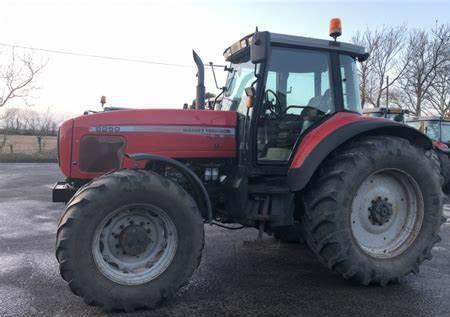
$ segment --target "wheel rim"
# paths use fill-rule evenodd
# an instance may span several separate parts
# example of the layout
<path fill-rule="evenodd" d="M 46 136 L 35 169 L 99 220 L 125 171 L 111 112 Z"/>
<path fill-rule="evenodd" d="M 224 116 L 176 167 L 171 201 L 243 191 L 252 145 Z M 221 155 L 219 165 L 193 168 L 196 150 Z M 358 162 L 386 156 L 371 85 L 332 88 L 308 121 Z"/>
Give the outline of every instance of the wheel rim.
<path fill-rule="evenodd" d="M 357 191 L 353 199 L 350 221 L 352 233 L 355 241 L 365 253 L 373 257 L 382 258 L 391 258 L 403 253 L 411 245 L 418 235 L 422 225 L 424 214 L 424 207 L 423 196 L 419 186 L 412 176 L 403 171 L 396 169 L 384 169 L 374 173 L 364 180 Z"/>
<path fill-rule="evenodd" d="M 151 205 L 138 204 L 140 205 L 128 205 L 120 208 L 111 213 L 100 223 L 95 232 L 92 247 L 94 260 L 101 273 L 109 279 L 117 283 L 125 285 L 137 285 L 146 283 L 156 278 L 166 270 L 174 258 L 178 243 L 178 239 L 176 227 L 168 215 L 161 209 Z"/>

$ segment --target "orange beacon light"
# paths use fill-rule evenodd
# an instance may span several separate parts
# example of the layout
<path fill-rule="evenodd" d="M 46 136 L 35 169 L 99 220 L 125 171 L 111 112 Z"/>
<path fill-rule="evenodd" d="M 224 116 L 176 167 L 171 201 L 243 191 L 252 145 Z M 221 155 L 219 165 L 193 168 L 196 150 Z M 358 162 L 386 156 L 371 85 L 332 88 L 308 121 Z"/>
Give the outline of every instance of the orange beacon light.
<path fill-rule="evenodd" d="M 330 20 L 329 31 L 330 36 L 334 38 L 335 42 L 337 38 L 337 37 L 341 36 L 342 32 L 342 27 L 341 20 L 338 18 L 334 18 Z"/>

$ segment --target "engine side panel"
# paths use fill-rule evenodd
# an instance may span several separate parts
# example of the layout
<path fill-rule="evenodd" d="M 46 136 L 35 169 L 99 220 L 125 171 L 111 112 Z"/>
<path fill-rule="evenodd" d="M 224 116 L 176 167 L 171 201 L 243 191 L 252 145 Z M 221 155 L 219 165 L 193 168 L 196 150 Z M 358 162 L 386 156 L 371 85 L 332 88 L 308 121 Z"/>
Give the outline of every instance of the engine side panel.
<path fill-rule="evenodd" d="M 88 179 L 96 177 L 99 173 L 86 172 L 80 169 L 80 149 L 84 138 L 96 136 L 122 137 L 125 141 L 125 146 L 119 150 L 124 153 L 149 153 L 174 158 L 234 158 L 236 154 L 236 112 L 196 110 L 141 109 L 143 110 L 123 110 L 104 112 L 79 117 L 74 119 L 72 161 L 70 177 L 75 178 Z M 133 167 L 135 163 L 128 159 L 124 159 L 121 167 Z M 93 152 L 97 151 L 101 152 L 102 148 L 91 147 Z"/>

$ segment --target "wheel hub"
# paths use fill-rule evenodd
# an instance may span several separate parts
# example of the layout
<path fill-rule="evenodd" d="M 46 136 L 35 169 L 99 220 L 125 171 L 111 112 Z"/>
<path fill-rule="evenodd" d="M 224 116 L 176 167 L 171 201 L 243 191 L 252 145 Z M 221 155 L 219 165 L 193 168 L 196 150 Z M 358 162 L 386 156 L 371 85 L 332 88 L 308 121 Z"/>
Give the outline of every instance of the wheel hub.
<path fill-rule="evenodd" d="M 178 237 L 176 228 L 172 220 L 165 211 L 153 205 L 141 204 L 130 204 L 119 208 L 107 215 L 97 227 L 92 244 L 95 263 L 102 274 L 114 282 L 124 285 L 139 285 L 151 281 L 167 269 L 174 257 L 178 243 Z"/>
<path fill-rule="evenodd" d="M 145 252 L 151 243 L 151 239 L 149 238 L 145 229 L 137 225 L 129 225 L 120 233 L 119 240 L 119 244 L 122 249 L 125 253 L 130 255 L 137 256 Z"/>
<path fill-rule="evenodd" d="M 413 177 L 401 169 L 387 168 L 376 171 L 363 180 L 353 198 L 350 220 L 352 233 L 355 241 L 367 255 L 378 258 L 391 258 L 399 255 L 409 248 L 419 234 L 424 214 L 424 203 L 421 189 Z"/>
<path fill-rule="evenodd" d="M 386 198 L 382 199 L 382 198 L 378 196 L 376 200 L 372 200 L 371 205 L 368 209 L 369 211 L 369 219 L 373 225 L 376 225 L 381 226 L 386 223 L 390 220 L 393 214 L 393 211 L 392 204 L 388 202 L 388 198 Z"/>

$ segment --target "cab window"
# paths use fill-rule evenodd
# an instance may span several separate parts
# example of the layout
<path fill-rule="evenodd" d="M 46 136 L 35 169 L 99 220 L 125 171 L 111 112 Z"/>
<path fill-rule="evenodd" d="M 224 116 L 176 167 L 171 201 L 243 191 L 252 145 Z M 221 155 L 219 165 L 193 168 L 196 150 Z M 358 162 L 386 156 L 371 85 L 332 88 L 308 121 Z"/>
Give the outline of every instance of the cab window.
<path fill-rule="evenodd" d="M 359 87 L 358 72 L 356 66 L 356 62 L 353 57 L 346 55 L 340 55 L 341 74 L 342 90 L 343 91 L 344 107 L 347 110 L 360 113 L 362 112 L 360 97 Z"/>

